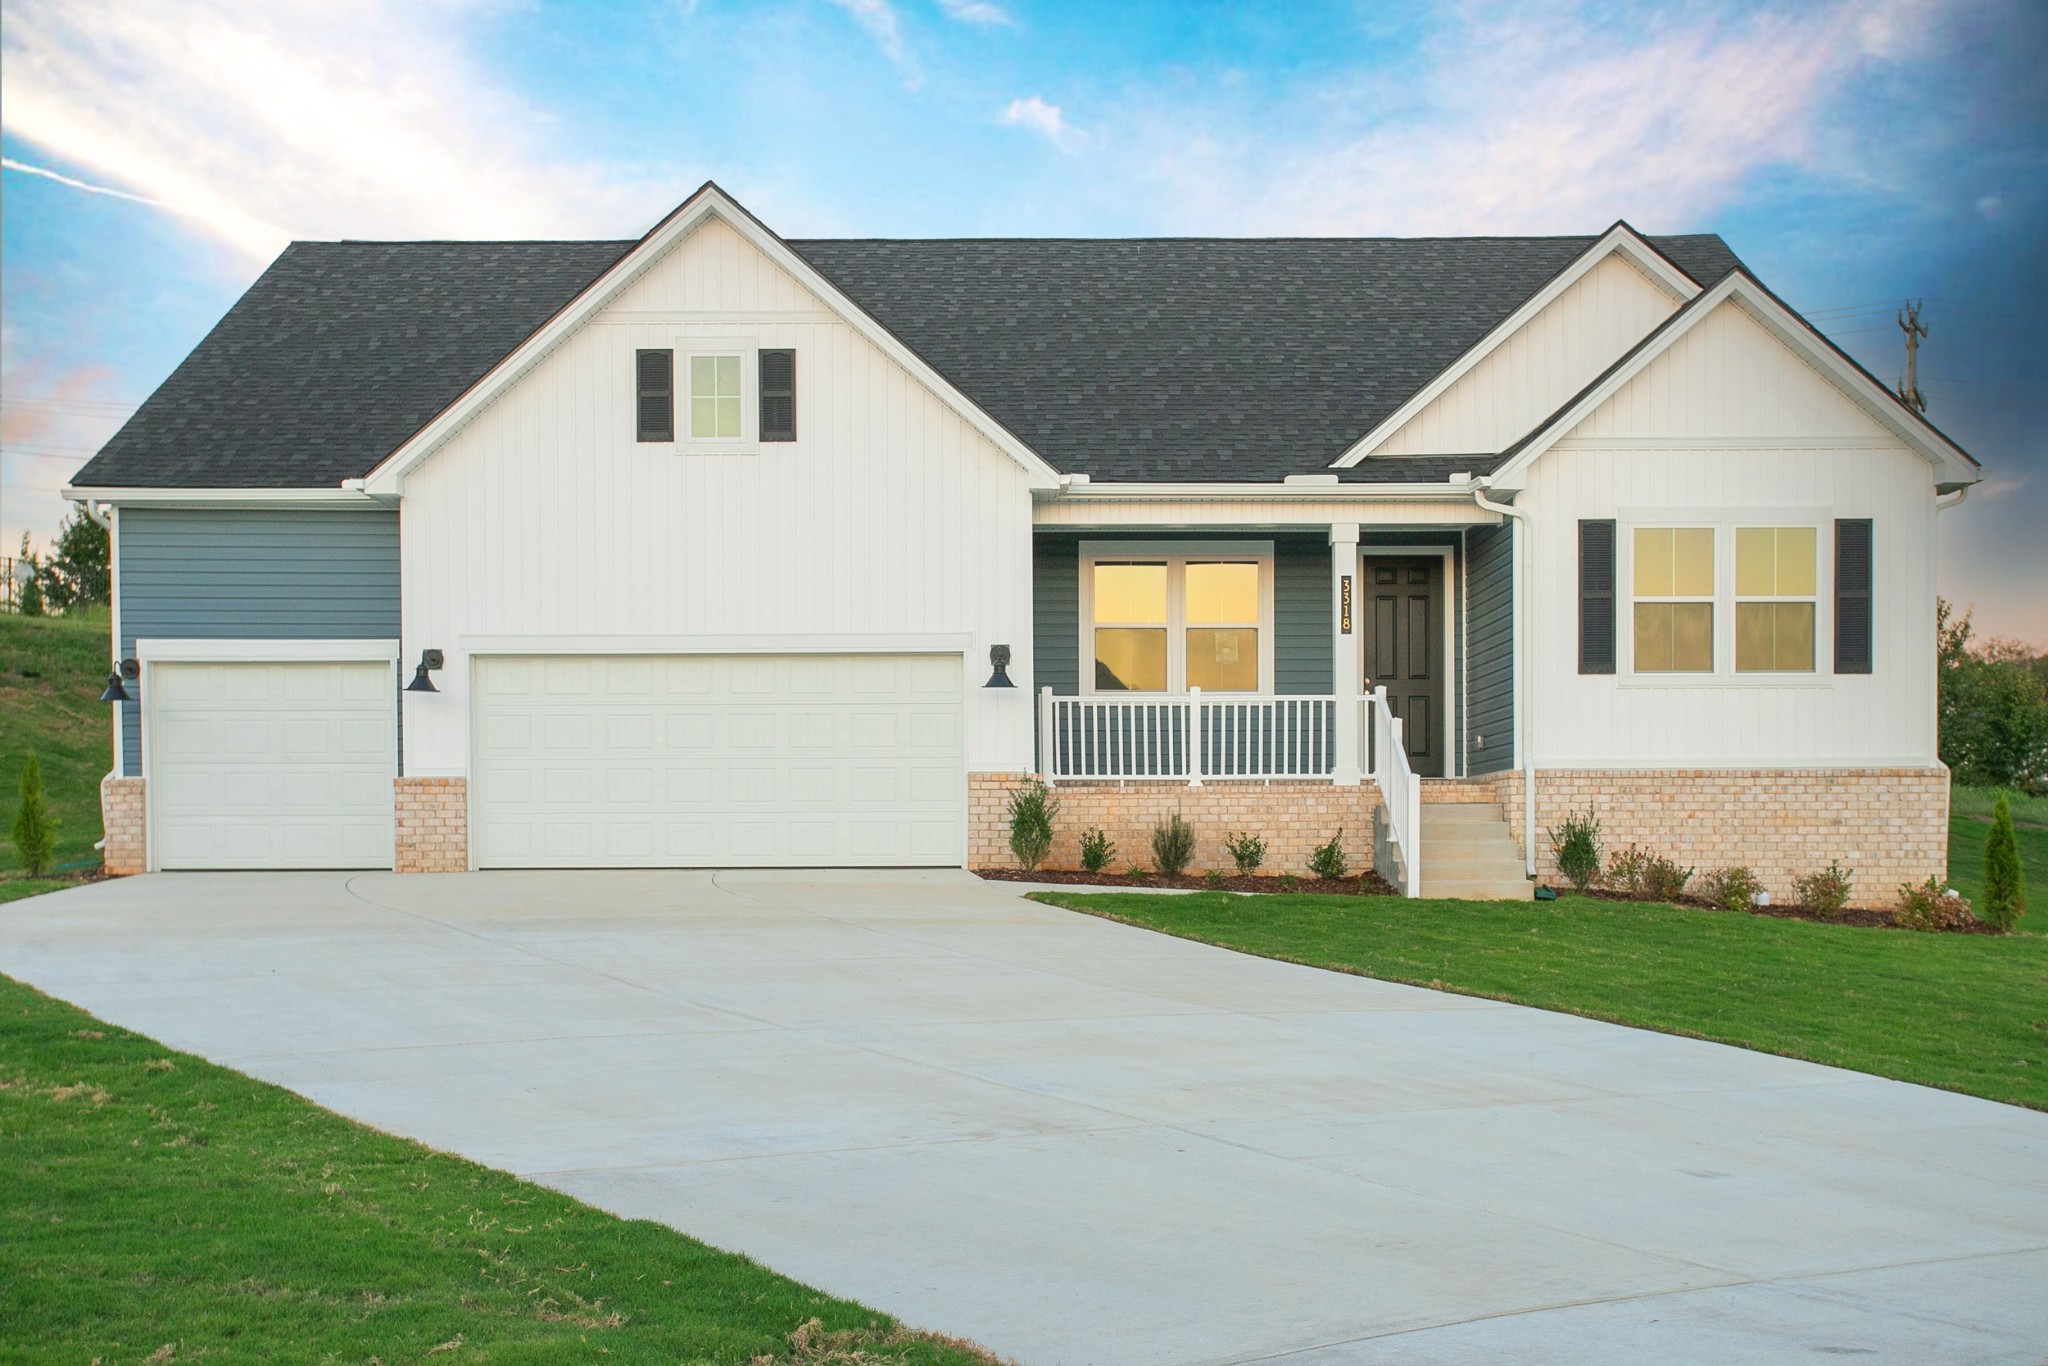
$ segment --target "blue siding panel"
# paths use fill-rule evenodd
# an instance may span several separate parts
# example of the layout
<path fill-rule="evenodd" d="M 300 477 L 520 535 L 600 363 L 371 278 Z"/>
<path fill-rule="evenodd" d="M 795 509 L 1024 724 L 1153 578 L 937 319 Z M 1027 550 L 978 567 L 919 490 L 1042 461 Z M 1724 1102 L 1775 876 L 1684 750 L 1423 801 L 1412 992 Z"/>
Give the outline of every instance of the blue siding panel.
<path fill-rule="evenodd" d="M 1292 537 L 1276 540 L 1274 580 L 1274 691 L 1281 694 L 1326 695 L 1334 687 L 1331 586 L 1331 551 L 1326 539 Z"/>
<path fill-rule="evenodd" d="M 1468 772 L 1475 776 L 1509 770 L 1513 765 L 1514 734 L 1513 693 L 1513 612 L 1512 608 L 1513 526 L 1474 527 L 1467 533 L 1467 568 L 1469 652 L 1465 733 Z"/>
<path fill-rule="evenodd" d="M 1078 691 L 1079 665 L 1079 605 L 1078 538 L 1038 537 L 1034 544 L 1034 573 L 1033 584 L 1034 622 L 1033 648 L 1034 660 L 1033 693 L 1049 685 L 1057 695 L 1075 695 Z"/>

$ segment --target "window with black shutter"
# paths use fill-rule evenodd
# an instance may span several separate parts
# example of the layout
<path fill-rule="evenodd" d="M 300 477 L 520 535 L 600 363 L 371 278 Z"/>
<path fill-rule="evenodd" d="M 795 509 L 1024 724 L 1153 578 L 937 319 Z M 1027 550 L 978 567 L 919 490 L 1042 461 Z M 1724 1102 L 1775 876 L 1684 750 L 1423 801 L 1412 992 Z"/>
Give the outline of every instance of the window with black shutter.
<path fill-rule="evenodd" d="M 1835 523 L 1835 673 L 1840 674 L 1870 674 L 1873 670 L 1873 524 L 1871 519 L 1837 519 Z"/>
<path fill-rule="evenodd" d="M 759 440 L 766 442 L 787 442 L 796 440 L 795 365 L 795 350 L 785 349 L 762 349 L 758 353 L 759 413 Z"/>
<path fill-rule="evenodd" d="M 1579 672 L 1583 674 L 1611 674 L 1615 672 L 1615 586 L 1616 576 L 1615 549 L 1616 523 L 1612 520 L 1580 520 L 1579 525 Z"/>
<path fill-rule="evenodd" d="M 645 349 L 636 351 L 637 440 L 641 442 L 670 442 L 675 439 L 674 420 L 674 352 L 667 349 Z"/>

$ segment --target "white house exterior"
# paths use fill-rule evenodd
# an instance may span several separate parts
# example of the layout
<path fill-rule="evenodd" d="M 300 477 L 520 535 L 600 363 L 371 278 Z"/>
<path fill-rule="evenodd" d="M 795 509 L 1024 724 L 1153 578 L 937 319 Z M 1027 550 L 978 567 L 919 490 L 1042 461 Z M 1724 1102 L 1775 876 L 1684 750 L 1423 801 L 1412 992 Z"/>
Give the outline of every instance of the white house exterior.
<path fill-rule="evenodd" d="M 1210 866 L 1226 830 L 1263 830 L 1286 865 L 1341 825 L 1408 891 L 1432 889 L 1425 812 L 1440 803 L 1494 804 L 1528 874 L 1548 875 L 1546 827 L 1591 804 L 1607 833 L 1703 866 L 1748 863 L 1775 889 L 1839 857 L 1869 900 L 1944 867 L 1947 776 L 1936 758 L 1932 621 L 1938 508 L 1978 478 L 1976 463 L 1813 332 L 1712 238 L 1476 239 L 1470 242 L 790 243 L 708 185 L 636 244 L 301 244 L 288 251 L 70 489 L 114 526 L 117 659 L 128 676 L 105 793 L 109 868 L 988 865 L 1004 862 L 1006 794 L 1033 773 L 1062 788 L 1059 861 L 1094 824 L 1138 852 L 1152 820 L 1176 808 L 1195 822 Z"/>

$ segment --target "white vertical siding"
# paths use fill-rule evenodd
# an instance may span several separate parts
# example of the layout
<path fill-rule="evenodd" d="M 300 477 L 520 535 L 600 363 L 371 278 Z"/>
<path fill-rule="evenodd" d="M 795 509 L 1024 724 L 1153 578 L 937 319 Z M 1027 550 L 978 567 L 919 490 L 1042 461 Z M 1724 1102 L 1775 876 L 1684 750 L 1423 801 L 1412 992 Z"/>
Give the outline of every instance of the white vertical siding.
<path fill-rule="evenodd" d="M 1680 304 L 1618 253 L 1601 261 L 1388 438 L 1374 454 L 1403 455 L 1500 451 L 1533 429 L 1673 313 Z"/>
<path fill-rule="evenodd" d="M 1538 767 L 1870 766 L 1935 763 L 1933 636 L 1935 524 L 1932 469 L 1732 304 L 1722 306 L 1532 466 L 1520 502 L 1535 520 L 1531 694 L 1534 758 Z M 1618 518 L 1624 543 L 1629 519 L 1651 523 L 1666 513 L 1674 520 L 1711 519 L 1723 527 L 1813 520 L 1820 525 L 1816 672 L 1792 682 L 1761 680 L 1730 672 L 1732 543 L 1724 532 L 1717 547 L 1716 663 L 1720 673 L 1699 682 L 1631 678 L 1626 547 L 1621 551 L 1616 675 L 1577 674 L 1577 519 Z M 1869 675 L 1834 676 L 1831 593 L 1834 518 L 1873 518 L 1875 535 L 1874 669 Z"/>
<path fill-rule="evenodd" d="M 1030 680 L 1030 498 L 1025 472 L 730 229 L 714 221 L 691 235 L 405 479 L 401 519 L 405 650 L 446 649 L 440 696 L 408 695 L 405 722 L 407 772 L 418 776 L 467 772 L 469 667 L 461 642 L 476 637 L 971 634 L 967 681 L 979 684 L 990 643 L 1011 644 L 1019 683 Z M 797 348 L 799 441 L 762 444 L 757 455 L 686 455 L 634 440 L 633 350 L 673 344 L 680 332 L 742 331 L 751 344 Z M 1030 693 L 968 690 L 967 760 L 972 769 L 1015 770 L 1031 763 Z"/>

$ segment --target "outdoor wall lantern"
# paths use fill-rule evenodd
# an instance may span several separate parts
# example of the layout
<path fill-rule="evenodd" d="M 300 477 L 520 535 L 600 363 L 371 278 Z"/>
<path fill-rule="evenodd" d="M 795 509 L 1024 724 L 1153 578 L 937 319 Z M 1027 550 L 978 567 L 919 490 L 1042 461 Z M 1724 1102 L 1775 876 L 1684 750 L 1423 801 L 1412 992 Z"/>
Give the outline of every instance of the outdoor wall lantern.
<path fill-rule="evenodd" d="M 444 665 L 443 651 L 439 649 L 424 649 L 413 679 L 407 686 L 405 690 L 409 692 L 432 693 L 439 692 L 430 677 L 430 671 L 440 670 Z"/>
<path fill-rule="evenodd" d="M 990 680 L 983 686 L 991 688 L 1011 688 L 1015 686 L 1006 671 L 1012 657 L 1011 647 L 1006 644 L 996 644 L 990 648 L 990 660 L 993 671 Z"/>
<path fill-rule="evenodd" d="M 123 685 L 124 678 L 133 680 L 139 677 L 139 662 L 133 659 L 125 659 L 120 661 L 115 671 L 109 673 L 107 685 L 100 700 L 104 703 L 118 703 L 133 700 Z"/>

